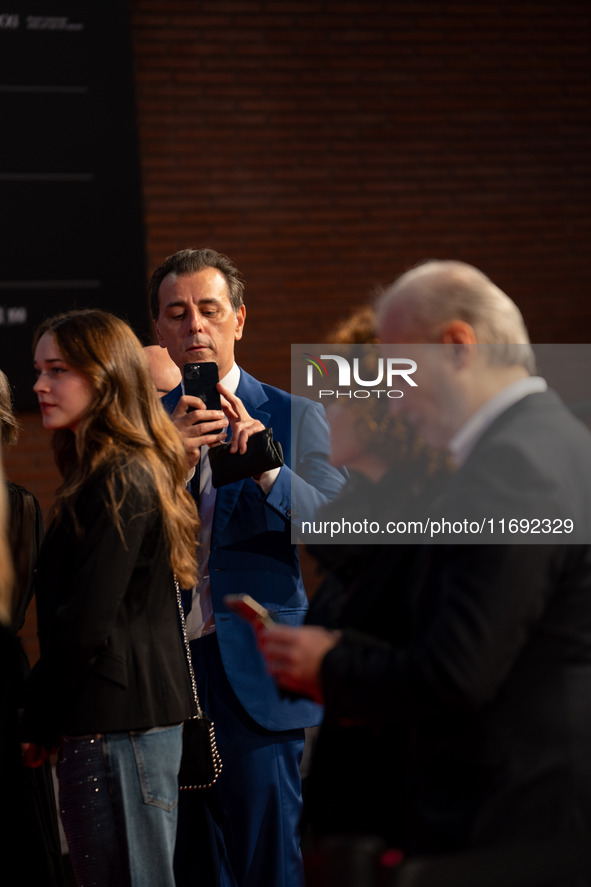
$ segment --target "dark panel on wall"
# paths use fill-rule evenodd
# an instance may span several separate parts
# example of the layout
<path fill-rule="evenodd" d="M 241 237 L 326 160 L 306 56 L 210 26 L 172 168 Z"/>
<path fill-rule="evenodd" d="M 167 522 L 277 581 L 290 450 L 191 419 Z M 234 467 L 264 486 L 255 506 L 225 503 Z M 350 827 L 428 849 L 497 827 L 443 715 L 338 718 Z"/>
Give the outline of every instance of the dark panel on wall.
<path fill-rule="evenodd" d="M 0 236 L 3 250 L 0 265 L 0 366 L 13 384 L 17 408 L 25 409 L 37 404 L 31 390 L 31 342 L 34 329 L 45 316 L 74 307 L 103 307 L 127 319 L 144 339 L 150 332 L 145 295 L 145 263 L 128 8 L 124 0 L 86 0 L 85 4 L 63 0 L 51 4 L 19 0 L 10 4 L 10 12 L 0 12 L 0 119 L 3 123 L 0 144 Z"/>

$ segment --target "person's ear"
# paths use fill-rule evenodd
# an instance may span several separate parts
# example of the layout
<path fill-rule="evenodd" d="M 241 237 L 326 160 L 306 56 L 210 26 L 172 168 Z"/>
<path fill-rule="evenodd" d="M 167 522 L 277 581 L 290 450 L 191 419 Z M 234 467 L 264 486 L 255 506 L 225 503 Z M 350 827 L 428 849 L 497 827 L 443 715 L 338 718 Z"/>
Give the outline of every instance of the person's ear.
<path fill-rule="evenodd" d="M 469 324 L 460 320 L 455 320 L 448 323 L 442 333 L 441 342 L 452 347 L 446 349 L 447 356 L 451 358 L 456 369 L 465 368 L 470 362 L 475 354 L 476 336 L 473 327 Z"/>
<path fill-rule="evenodd" d="M 475 332 L 473 327 L 465 321 L 458 320 L 454 320 L 447 323 L 442 332 L 441 337 L 441 342 L 445 344 L 472 345 L 477 343 Z"/>
<path fill-rule="evenodd" d="M 235 330 L 235 340 L 237 341 L 241 339 L 242 337 L 245 320 L 246 309 L 244 305 L 241 305 L 238 309 L 235 314 L 236 325 Z"/>

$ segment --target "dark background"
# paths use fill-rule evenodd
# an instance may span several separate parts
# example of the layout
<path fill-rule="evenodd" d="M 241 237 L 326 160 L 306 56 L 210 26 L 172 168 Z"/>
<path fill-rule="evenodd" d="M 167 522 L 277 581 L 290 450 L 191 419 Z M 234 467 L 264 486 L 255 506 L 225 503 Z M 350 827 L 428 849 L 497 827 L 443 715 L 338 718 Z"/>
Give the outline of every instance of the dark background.
<path fill-rule="evenodd" d="M 0 365 L 13 384 L 18 409 L 34 408 L 37 401 L 31 389 L 31 342 L 34 329 L 44 317 L 72 307 L 98 306 L 121 313 L 144 338 L 150 334 L 144 294 L 145 245 L 138 158 L 129 18 L 126 3 L 119 0 L 85 0 L 84 4 L 59 0 L 51 4 L 21 0 L 10 5 L 10 17 L 0 29 L 0 117 L 3 135 L 0 144 L 0 172 L 2 260 L 0 270 Z"/>

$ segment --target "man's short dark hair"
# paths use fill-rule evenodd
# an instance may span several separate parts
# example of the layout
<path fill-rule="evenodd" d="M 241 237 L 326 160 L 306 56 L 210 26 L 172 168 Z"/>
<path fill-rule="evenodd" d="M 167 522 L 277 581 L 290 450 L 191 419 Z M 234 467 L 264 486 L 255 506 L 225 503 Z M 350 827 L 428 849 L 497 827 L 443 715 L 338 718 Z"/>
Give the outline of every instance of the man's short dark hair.
<path fill-rule="evenodd" d="M 234 313 L 244 304 L 244 281 L 237 268 L 231 260 L 225 255 L 209 248 L 201 249 L 183 249 L 167 257 L 161 265 L 156 268 L 150 280 L 149 289 L 150 305 L 154 320 L 158 319 L 160 307 L 159 302 L 159 289 L 163 279 L 170 273 L 174 273 L 178 275 L 189 274 L 204 270 L 209 267 L 217 269 L 224 276 L 228 289 L 228 295 Z"/>

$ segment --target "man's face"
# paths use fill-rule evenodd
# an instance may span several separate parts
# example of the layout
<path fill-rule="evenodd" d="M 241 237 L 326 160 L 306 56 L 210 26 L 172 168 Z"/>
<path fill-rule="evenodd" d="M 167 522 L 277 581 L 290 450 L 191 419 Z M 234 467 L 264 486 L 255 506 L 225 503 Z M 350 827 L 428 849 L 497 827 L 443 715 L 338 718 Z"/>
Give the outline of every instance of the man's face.
<path fill-rule="evenodd" d="M 245 319 L 245 309 L 242 305 L 235 315 L 230 302 L 226 280 L 221 272 L 209 267 L 200 271 L 181 275 L 170 273 L 163 280 L 159 289 L 159 314 L 156 327 L 160 343 L 166 347 L 171 357 L 180 369 L 187 363 L 214 361 L 218 366 L 220 379 L 228 373 L 234 363 L 234 342 L 241 338 Z"/>
<path fill-rule="evenodd" d="M 456 395 L 450 360 L 450 350 L 453 346 L 430 342 L 415 329 L 409 327 L 403 307 L 394 305 L 384 316 L 378 332 L 382 343 L 381 348 L 385 356 L 410 358 L 417 362 L 417 370 L 412 376 L 418 387 L 404 388 L 404 397 L 391 402 L 393 412 L 413 425 L 428 443 L 434 446 L 445 446 L 456 431 L 453 405 Z"/>

